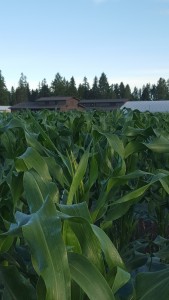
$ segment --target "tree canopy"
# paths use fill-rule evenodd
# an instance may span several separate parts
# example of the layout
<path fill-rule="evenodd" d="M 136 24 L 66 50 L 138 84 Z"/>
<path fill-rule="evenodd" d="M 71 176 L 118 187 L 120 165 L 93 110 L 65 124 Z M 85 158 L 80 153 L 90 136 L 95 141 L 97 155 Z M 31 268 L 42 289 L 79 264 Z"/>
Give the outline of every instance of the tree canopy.
<path fill-rule="evenodd" d="M 6 86 L 4 78 L 2 75 L 1 69 L 0 71 L 0 105 L 8 105 L 10 100 L 10 94 L 7 89 Z"/>
<path fill-rule="evenodd" d="M 169 79 L 159 78 L 157 84 L 153 84 L 147 83 L 140 89 L 135 86 L 132 92 L 129 84 L 125 85 L 122 81 L 119 83 L 110 83 L 104 71 L 99 77 L 95 76 L 93 80 L 93 84 L 90 85 L 86 76 L 84 76 L 83 81 L 77 85 L 74 77 L 72 76 L 69 81 L 58 72 L 57 71 L 56 75 L 49 85 L 45 78 L 41 81 L 36 89 L 30 89 L 28 81 L 26 76 L 22 72 L 19 79 L 17 88 L 12 87 L 10 91 L 8 91 L 4 78 L 0 70 L 0 105 L 13 105 L 20 102 L 29 101 L 36 101 L 36 99 L 40 97 L 51 96 L 74 96 L 80 99 L 116 99 L 141 100 L 165 100 L 169 99 Z"/>

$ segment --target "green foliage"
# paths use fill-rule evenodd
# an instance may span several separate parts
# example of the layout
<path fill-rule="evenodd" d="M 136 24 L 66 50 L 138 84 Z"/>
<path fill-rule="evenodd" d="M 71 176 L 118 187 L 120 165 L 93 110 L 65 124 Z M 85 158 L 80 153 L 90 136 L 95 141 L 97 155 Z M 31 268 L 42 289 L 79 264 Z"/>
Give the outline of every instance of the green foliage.
<path fill-rule="evenodd" d="M 22 72 L 15 90 L 12 85 L 10 93 L 7 89 L 5 84 L 4 77 L 0 73 L 0 96 L 1 102 L 0 104 L 5 105 L 9 104 L 14 105 L 20 102 L 29 101 L 37 101 L 35 100 L 41 97 L 58 96 L 73 96 L 77 97 L 81 99 L 123 99 L 121 98 L 132 100 L 169 100 L 169 79 L 160 78 L 157 82 L 157 84 L 150 85 L 149 83 L 143 85 L 141 89 L 134 87 L 132 92 L 129 84 L 124 85 L 123 81 L 120 84 L 114 83 L 109 84 L 106 74 L 103 71 L 99 77 L 95 76 L 93 80 L 93 85 L 90 87 L 87 77 L 84 77 L 82 82 L 76 88 L 76 83 L 73 76 L 68 80 L 60 75 L 60 73 L 56 73 L 54 78 L 49 85 L 44 77 L 43 81 L 39 79 L 39 84 L 38 88 L 34 89 L 30 89 L 26 76 Z"/>
<path fill-rule="evenodd" d="M 0 116 L 0 278 L 1 284 L 0 289 L 1 299 L 23 299 L 22 291 L 24 290 L 30 299 L 79 299 L 83 300 L 88 299 L 159 299 L 159 290 L 165 288 L 165 298 L 168 292 L 166 286 L 168 282 L 168 264 L 169 260 L 168 247 L 169 209 L 168 210 L 169 180 L 169 118 L 167 114 L 154 114 L 115 110 L 107 113 L 101 112 L 79 113 L 58 113 L 46 111 Z M 136 275 L 142 270 L 148 272 Z"/>
<path fill-rule="evenodd" d="M 2 75 L 1 69 L 0 71 L 0 105 L 9 105 L 9 93 L 6 86 L 4 78 Z"/>

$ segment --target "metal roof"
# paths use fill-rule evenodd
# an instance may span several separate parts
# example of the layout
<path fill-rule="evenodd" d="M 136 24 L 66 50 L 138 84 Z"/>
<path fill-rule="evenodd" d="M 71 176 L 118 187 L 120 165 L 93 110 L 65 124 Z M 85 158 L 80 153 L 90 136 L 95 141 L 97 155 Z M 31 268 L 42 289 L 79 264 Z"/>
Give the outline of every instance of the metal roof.
<path fill-rule="evenodd" d="M 20 109 L 52 109 L 53 107 L 53 109 L 57 106 L 55 105 L 49 105 L 51 106 L 43 105 L 39 105 L 39 103 L 33 102 L 23 102 L 19 103 L 15 105 L 11 106 L 12 111 L 13 110 L 17 109 L 15 110 Z"/>
<path fill-rule="evenodd" d="M 0 111 L 10 111 L 10 107 L 8 106 L 0 106 Z"/>
<path fill-rule="evenodd" d="M 78 98 L 69 96 L 68 97 L 66 96 L 67 97 L 61 96 L 52 96 L 48 97 L 43 97 L 39 98 L 36 100 L 37 102 L 44 101 L 64 101 L 69 99 L 73 99 L 72 98 L 76 100 L 80 100 Z"/>
<path fill-rule="evenodd" d="M 80 100 L 80 103 L 84 104 L 87 103 L 102 103 L 104 104 L 105 102 L 118 103 L 123 103 L 128 101 L 128 99 L 84 99 Z"/>
<path fill-rule="evenodd" d="M 134 110 L 138 110 L 142 112 L 144 112 L 148 111 L 153 113 L 156 112 L 169 112 L 169 100 L 158 100 L 154 101 L 129 101 L 125 103 L 125 104 L 121 106 L 121 109 L 126 108 Z"/>

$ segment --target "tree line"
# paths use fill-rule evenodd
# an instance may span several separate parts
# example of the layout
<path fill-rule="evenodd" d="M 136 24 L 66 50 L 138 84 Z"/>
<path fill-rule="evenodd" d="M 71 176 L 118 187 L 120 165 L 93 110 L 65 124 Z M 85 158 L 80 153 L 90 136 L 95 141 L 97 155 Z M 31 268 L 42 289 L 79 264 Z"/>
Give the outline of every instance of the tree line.
<path fill-rule="evenodd" d="M 54 96 L 74 96 L 80 99 L 121 99 L 123 98 L 131 100 L 161 100 L 161 99 L 165 100 L 169 99 L 169 79 L 160 78 L 157 82 L 157 84 L 152 84 L 147 83 L 141 88 L 134 87 L 132 92 L 129 84 L 125 85 L 122 81 L 121 83 L 109 84 L 106 74 L 103 72 L 99 78 L 95 76 L 91 87 L 86 77 L 83 78 L 83 82 L 77 86 L 74 77 L 72 76 L 69 81 L 67 80 L 58 73 L 55 76 L 50 85 L 48 85 L 47 80 L 43 79 L 39 84 L 38 88 L 34 89 L 30 89 L 26 76 L 22 72 L 19 79 L 17 88 L 12 87 L 10 91 L 7 89 L 5 80 L 0 70 L 0 105 L 13 105 L 21 102 L 28 101 L 36 101 L 39 97 Z"/>

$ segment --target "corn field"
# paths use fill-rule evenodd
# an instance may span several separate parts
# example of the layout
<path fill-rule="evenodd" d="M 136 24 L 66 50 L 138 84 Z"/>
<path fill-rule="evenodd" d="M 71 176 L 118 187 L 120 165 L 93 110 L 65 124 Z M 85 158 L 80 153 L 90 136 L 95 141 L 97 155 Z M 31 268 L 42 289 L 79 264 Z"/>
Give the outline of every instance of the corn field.
<path fill-rule="evenodd" d="M 165 300 L 169 299 L 169 114 L 140 113 L 139 111 L 115 110 L 111 112 L 74 112 L 64 113 L 45 111 L 0 114 L 0 299 L 7 300 L 87 300 Z"/>

